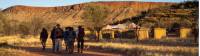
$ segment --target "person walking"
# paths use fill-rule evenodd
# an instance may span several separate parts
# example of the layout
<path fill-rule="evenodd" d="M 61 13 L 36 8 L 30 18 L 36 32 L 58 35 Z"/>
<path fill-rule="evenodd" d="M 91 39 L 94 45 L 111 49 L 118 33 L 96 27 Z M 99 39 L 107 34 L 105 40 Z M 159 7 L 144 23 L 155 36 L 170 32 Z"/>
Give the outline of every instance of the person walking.
<path fill-rule="evenodd" d="M 62 33 L 63 35 L 63 30 L 61 29 L 59 24 L 57 24 L 55 30 L 55 48 L 54 52 L 59 52 L 60 50 L 61 48 L 62 50 L 62 43 L 63 37 Z"/>
<path fill-rule="evenodd" d="M 66 27 L 64 32 L 63 35 L 64 41 L 66 46 L 66 50 L 68 54 L 69 53 L 69 49 L 68 47 L 69 43 L 68 45 L 69 39 L 68 40 L 69 36 L 68 38 L 69 32 L 69 27 Z"/>
<path fill-rule="evenodd" d="M 44 28 L 43 28 L 41 33 L 40 34 L 40 39 L 42 46 L 43 50 L 45 50 L 46 46 L 46 42 L 48 37 L 48 33 L 46 29 Z"/>
<path fill-rule="evenodd" d="M 78 29 L 78 36 L 77 41 L 78 53 L 82 53 L 83 52 L 84 44 L 84 37 L 85 35 L 84 28 L 81 27 L 83 26 L 79 26 Z"/>
<path fill-rule="evenodd" d="M 56 37 L 55 36 L 55 31 L 56 27 L 55 25 L 51 31 L 51 33 L 50 37 L 52 41 L 52 47 L 54 53 L 55 50 L 55 41 Z"/>
<path fill-rule="evenodd" d="M 67 45 L 69 53 L 72 54 L 74 51 L 74 44 L 76 36 L 76 33 L 72 27 L 69 27 L 69 29 L 67 39 Z"/>

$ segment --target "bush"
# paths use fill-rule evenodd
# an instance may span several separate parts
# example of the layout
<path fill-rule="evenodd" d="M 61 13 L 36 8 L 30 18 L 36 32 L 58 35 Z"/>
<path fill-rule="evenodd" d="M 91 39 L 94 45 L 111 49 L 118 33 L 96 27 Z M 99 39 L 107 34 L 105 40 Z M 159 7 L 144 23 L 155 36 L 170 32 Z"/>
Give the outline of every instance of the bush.
<path fill-rule="evenodd" d="M 23 36 L 28 35 L 37 35 L 42 31 L 40 30 L 44 27 L 48 29 L 51 29 L 52 25 L 55 24 L 55 23 L 51 21 L 47 21 L 47 19 L 45 22 L 43 18 L 38 17 L 34 17 L 29 20 L 20 22 L 20 21 L 8 19 L 7 17 L 10 17 L 5 14 L 7 13 L 0 13 L 0 35 L 14 35 L 19 34 Z"/>

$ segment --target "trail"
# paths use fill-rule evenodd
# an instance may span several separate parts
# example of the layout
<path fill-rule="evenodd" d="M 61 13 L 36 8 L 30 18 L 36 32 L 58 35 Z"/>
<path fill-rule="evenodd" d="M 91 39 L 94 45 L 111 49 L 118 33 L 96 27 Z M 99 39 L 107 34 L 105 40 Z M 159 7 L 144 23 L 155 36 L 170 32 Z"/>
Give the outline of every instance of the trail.
<path fill-rule="evenodd" d="M 45 49 L 47 50 L 42 50 L 41 47 L 17 47 L 28 52 L 32 54 L 36 54 L 42 56 L 122 56 L 120 54 L 112 53 L 101 52 L 97 50 L 98 51 L 88 49 L 86 50 L 82 53 L 77 53 L 76 48 L 75 51 L 73 54 L 68 54 L 64 49 L 57 53 L 52 52 L 52 49 L 50 48 Z"/>

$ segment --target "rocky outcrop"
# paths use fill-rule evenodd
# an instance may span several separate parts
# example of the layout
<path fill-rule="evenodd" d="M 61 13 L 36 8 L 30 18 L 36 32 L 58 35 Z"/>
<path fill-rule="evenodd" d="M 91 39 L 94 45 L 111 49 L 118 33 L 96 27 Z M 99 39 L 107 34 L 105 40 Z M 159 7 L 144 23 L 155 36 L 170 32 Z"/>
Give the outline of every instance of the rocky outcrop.
<path fill-rule="evenodd" d="M 21 21 L 28 21 L 34 18 L 39 18 L 46 21 L 59 23 L 65 26 L 71 25 L 75 25 L 80 23 L 79 22 L 83 21 L 81 18 L 83 11 L 84 13 L 84 8 L 89 5 L 93 4 L 103 6 L 108 6 L 112 12 L 108 18 L 109 20 L 110 18 L 113 22 L 122 20 L 127 19 L 127 18 L 136 16 L 142 12 L 142 11 L 146 11 L 146 10 L 158 8 L 166 6 L 169 6 L 176 3 L 159 2 L 140 2 L 128 1 L 126 2 L 94 2 L 78 4 L 66 6 L 50 7 L 41 7 L 25 6 L 21 5 L 13 6 L 3 10 L 3 11 L 8 17 L 10 19 Z"/>

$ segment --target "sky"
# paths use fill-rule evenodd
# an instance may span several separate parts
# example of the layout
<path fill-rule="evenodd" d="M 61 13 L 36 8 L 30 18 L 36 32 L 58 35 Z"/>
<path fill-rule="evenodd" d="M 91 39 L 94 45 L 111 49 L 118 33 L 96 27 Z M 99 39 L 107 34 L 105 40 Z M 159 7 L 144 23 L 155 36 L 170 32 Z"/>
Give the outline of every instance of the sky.
<path fill-rule="evenodd" d="M 0 9 L 4 9 L 9 7 L 12 6 L 19 5 L 34 6 L 47 7 L 62 6 L 70 5 L 82 3 L 89 2 L 104 1 L 137 1 L 152 2 L 182 2 L 185 0 L 0 0 Z"/>

